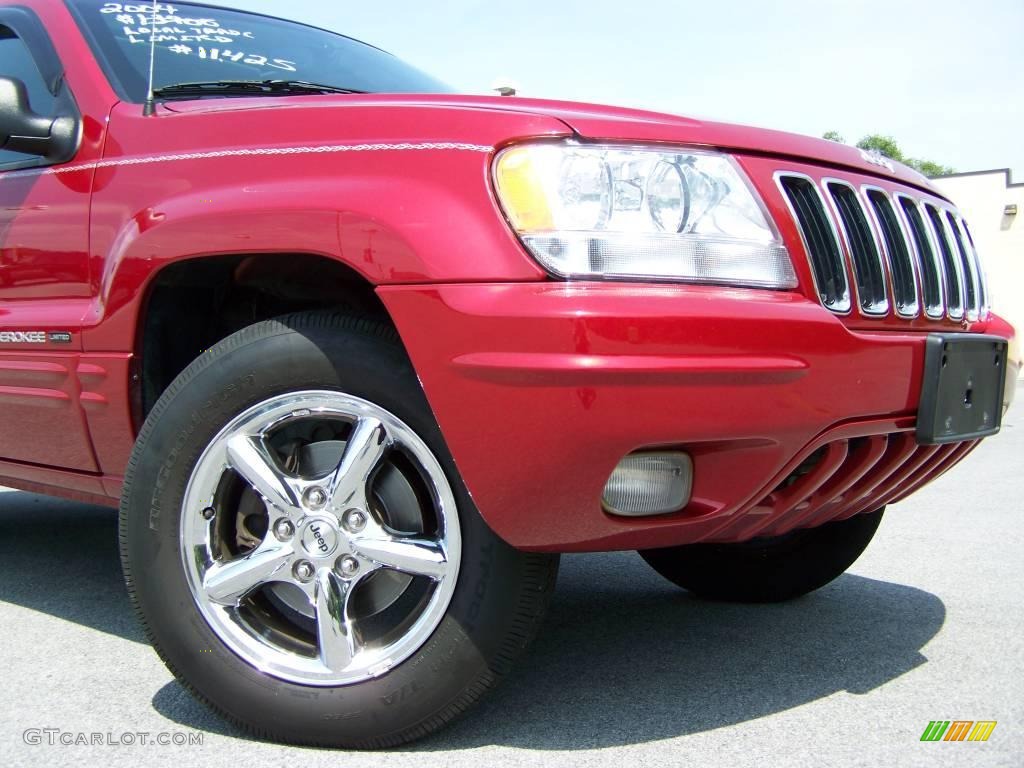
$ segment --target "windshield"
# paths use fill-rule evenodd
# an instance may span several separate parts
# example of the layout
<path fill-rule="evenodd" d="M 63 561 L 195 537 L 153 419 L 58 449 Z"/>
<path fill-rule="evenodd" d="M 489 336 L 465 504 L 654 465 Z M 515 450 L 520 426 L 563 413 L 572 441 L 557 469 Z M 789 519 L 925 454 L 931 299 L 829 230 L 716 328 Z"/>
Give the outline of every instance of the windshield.
<path fill-rule="evenodd" d="M 275 18 L 195 4 L 170 3 L 122 3 L 97 0 L 67 0 L 113 84 L 123 99 L 140 103 L 146 99 L 149 68 L 151 27 L 156 41 L 154 83 L 156 88 L 182 83 L 222 81 L 298 80 L 354 91 L 374 93 L 451 93 L 450 87 L 385 52 L 342 35 Z"/>

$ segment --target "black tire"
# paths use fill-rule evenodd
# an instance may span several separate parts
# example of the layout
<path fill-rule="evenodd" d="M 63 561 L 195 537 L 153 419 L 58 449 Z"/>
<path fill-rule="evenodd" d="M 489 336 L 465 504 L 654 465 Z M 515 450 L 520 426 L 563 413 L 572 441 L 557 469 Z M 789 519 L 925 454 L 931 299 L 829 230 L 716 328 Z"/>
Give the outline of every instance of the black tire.
<path fill-rule="evenodd" d="M 655 571 L 678 586 L 706 599 L 734 602 L 755 603 L 781 602 L 799 597 L 826 585 L 846 571 L 860 556 L 874 536 L 884 513 L 884 508 L 871 513 L 860 514 L 846 520 L 830 523 L 814 528 L 794 531 L 778 538 L 761 538 L 737 544 L 698 544 L 642 551 L 638 553 Z"/>
<path fill-rule="evenodd" d="M 306 313 L 252 325 L 219 343 L 185 370 L 162 396 L 145 422 L 128 467 L 120 511 L 121 556 L 129 594 L 153 647 L 183 686 L 234 724 L 259 738 L 293 744 L 354 748 L 384 748 L 429 735 L 468 708 L 501 678 L 537 632 L 554 586 L 559 556 L 519 552 L 500 540 L 483 521 L 464 488 L 411 365 L 393 330 L 376 322 L 329 313 Z M 268 397 L 304 389 L 337 390 L 380 405 L 409 425 L 437 457 L 454 493 L 461 530 L 462 554 L 455 589 L 444 616 L 427 641 L 406 660 L 377 677 L 346 685 L 319 687 L 288 682 L 258 671 L 223 642 L 197 608 L 180 555 L 182 504 L 189 476 L 203 449 L 231 418 Z"/>

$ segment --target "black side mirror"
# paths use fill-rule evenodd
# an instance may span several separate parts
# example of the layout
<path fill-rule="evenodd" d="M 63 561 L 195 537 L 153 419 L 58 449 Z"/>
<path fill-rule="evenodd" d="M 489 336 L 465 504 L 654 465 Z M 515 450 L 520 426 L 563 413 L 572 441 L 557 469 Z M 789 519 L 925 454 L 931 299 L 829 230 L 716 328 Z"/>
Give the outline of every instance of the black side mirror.
<path fill-rule="evenodd" d="M 29 107 L 27 90 L 23 82 L 12 78 L 0 77 L 0 149 L 35 155 L 53 162 L 62 162 L 70 159 L 77 149 L 78 137 L 78 124 L 72 116 L 62 116 L 51 118 L 35 114 Z"/>

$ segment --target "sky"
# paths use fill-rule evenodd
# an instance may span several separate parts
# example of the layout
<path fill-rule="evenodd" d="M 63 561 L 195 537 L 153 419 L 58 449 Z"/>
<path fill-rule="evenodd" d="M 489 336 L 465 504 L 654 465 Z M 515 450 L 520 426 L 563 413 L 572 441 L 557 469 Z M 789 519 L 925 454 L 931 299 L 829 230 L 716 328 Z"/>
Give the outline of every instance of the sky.
<path fill-rule="evenodd" d="M 760 3 L 749 0 L 548 0 L 412 2 L 349 2 L 345 0 L 208 0 L 214 4 L 285 17 L 328 28 L 379 46 L 463 91 L 484 94 L 498 77 L 514 80 L 524 96 L 605 103 L 781 129 L 815 136 L 834 129 L 852 143 L 870 132 L 894 136 L 907 156 L 933 160 L 962 171 L 1010 167 L 1017 182 L 1024 182 L 1024 0 L 769 0 Z"/>

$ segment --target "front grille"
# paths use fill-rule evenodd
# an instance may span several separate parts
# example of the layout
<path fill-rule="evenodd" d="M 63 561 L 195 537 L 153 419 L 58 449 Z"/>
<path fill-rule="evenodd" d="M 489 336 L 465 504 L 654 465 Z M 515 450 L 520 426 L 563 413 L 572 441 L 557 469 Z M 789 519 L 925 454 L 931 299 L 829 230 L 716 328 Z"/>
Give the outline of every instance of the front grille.
<path fill-rule="evenodd" d="M 907 192 L 892 193 L 875 186 L 855 187 L 848 182 L 830 178 L 819 182 L 803 174 L 780 171 L 776 176 L 803 242 L 820 299 L 827 308 L 842 315 L 851 310 L 850 286 L 855 286 L 859 311 L 866 316 L 885 316 L 892 312 L 903 318 L 915 318 L 923 312 L 930 319 L 976 320 L 987 315 L 987 289 L 977 252 L 965 221 L 939 201 L 918 198 Z M 826 192 L 833 206 L 827 206 L 822 190 Z"/>
<path fill-rule="evenodd" d="M 806 250 L 809 255 L 817 289 L 821 300 L 826 307 L 840 313 L 848 312 L 850 308 L 850 298 L 845 265 L 836 232 L 817 187 L 811 179 L 802 176 L 786 175 L 780 177 L 780 183 L 786 195 L 792 212 L 799 226 Z"/>

